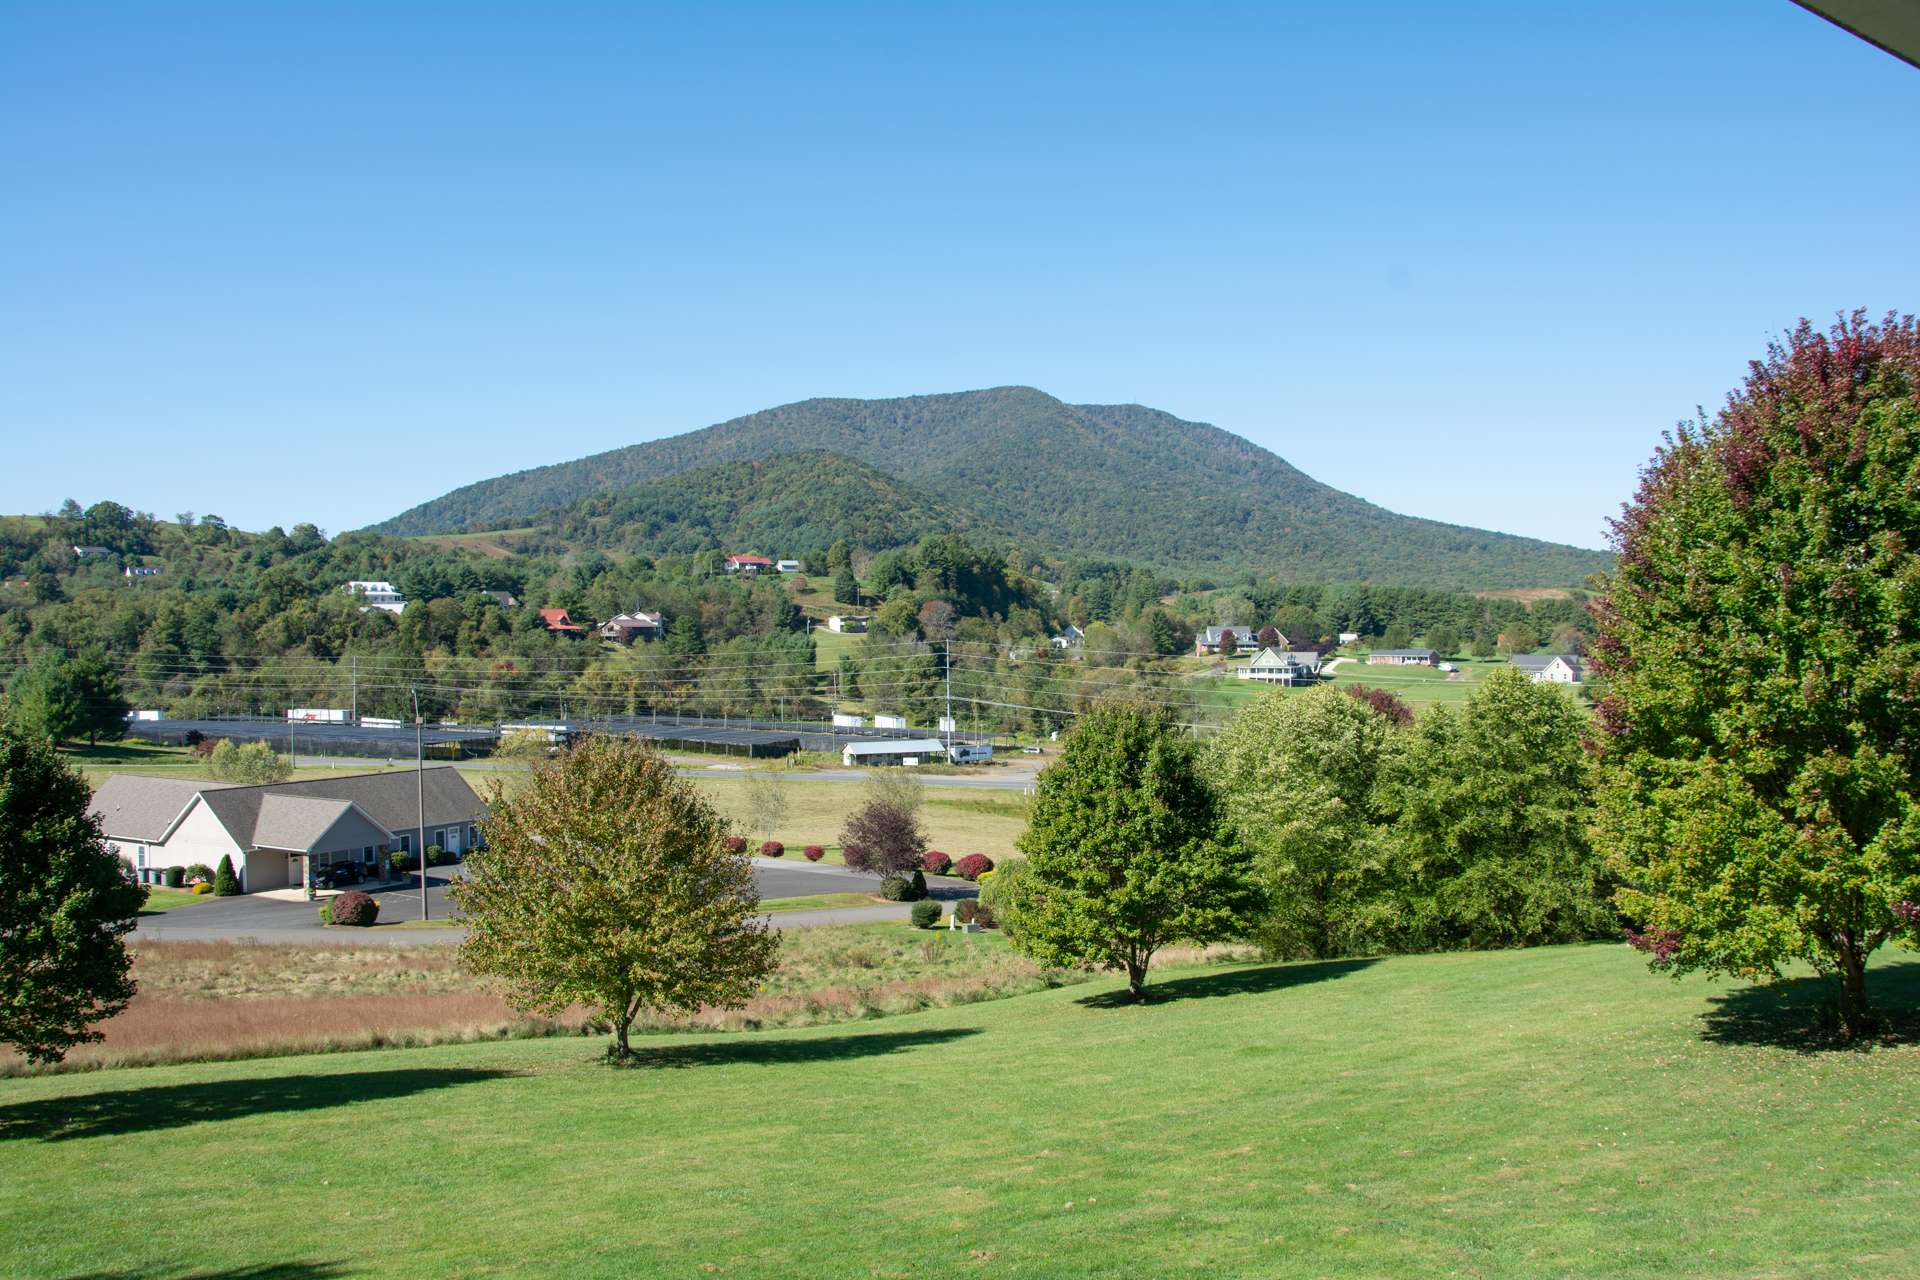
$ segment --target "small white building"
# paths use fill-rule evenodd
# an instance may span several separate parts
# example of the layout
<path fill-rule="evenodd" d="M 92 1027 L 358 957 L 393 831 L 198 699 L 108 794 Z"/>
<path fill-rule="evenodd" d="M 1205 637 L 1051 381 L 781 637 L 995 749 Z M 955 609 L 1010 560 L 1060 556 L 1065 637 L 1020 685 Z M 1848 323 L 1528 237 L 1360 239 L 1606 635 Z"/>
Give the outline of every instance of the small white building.
<path fill-rule="evenodd" d="M 867 631 L 870 619 L 868 615 L 836 614 L 826 618 L 826 628 L 831 632 L 848 634 L 863 633 Z"/>
<path fill-rule="evenodd" d="M 1337 642 L 1341 645 L 1348 645 L 1356 643 L 1360 638 L 1359 633 L 1351 631 L 1341 631 L 1337 637 Z"/>
<path fill-rule="evenodd" d="M 944 761 L 947 757 L 947 747 L 938 739 L 928 738 L 848 743 L 843 749 L 843 764 L 848 767 L 859 766 L 914 766 L 926 761 Z"/>
<path fill-rule="evenodd" d="M 795 574 L 801 571 L 802 565 L 800 561 L 789 559 L 783 559 L 776 562 L 775 568 L 782 574 Z"/>
<path fill-rule="evenodd" d="M 1529 676 L 1534 683 L 1576 684 L 1582 682 L 1583 676 L 1580 660 L 1575 655 L 1516 655 L 1511 660 L 1511 665 Z"/>
<path fill-rule="evenodd" d="M 907 719 L 903 716 L 882 714 L 875 714 L 874 719 L 874 727 L 885 729 L 904 729 L 908 727 Z"/>
<path fill-rule="evenodd" d="M 363 603 L 362 613 L 374 608 L 396 614 L 404 612 L 406 598 L 388 581 L 352 580 L 346 583 L 344 589 L 348 594 L 359 596 Z"/>
<path fill-rule="evenodd" d="M 1085 636 L 1084 631 L 1076 625 L 1068 624 L 1061 633 L 1050 637 L 1050 644 L 1055 648 L 1061 650 L 1077 649 L 1084 646 Z"/>
<path fill-rule="evenodd" d="M 130 579 L 156 577 L 161 576 L 162 570 L 159 566 L 129 564 L 123 570 L 123 576 Z"/>
<path fill-rule="evenodd" d="M 1437 651 L 1430 649 L 1378 649 L 1370 651 L 1366 662 L 1371 665 L 1413 665 L 1434 666 L 1441 658 Z"/>

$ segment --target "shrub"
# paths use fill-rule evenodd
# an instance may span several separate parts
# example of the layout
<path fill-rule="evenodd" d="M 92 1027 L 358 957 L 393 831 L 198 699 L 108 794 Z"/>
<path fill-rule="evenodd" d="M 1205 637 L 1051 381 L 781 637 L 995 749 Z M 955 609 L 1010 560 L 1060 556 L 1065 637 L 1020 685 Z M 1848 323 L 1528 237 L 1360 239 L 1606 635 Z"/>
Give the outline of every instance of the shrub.
<path fill-rule="evenodd" d="M 329 926 L 333 924 L 331 903 L 321 903 L 318 908 L 318 913 L 320 921 L 323 926 Z"/>
<path fill-rule="evenodd" d="M 900 875 L 920 866 L 925 849 L 925 838 L 912 812 L 888 801 L 871 801 L 848 818 L 841 840 L 846 864 L 852 869 Z"/>
<path fill-rule="evenodd" d="M 746 853 L 748 842 L 744 837 L 730 836 L 724 840 L 724 847 L 728 853 L 737 855 Z"/>
<path fill-rule="evenodd" d="M 906 900 L 918 902 L 927 898 L 928 894 L 924 873 L 917 868 L 912 872 L 909 882 L 909 888 Z"/>
<path fill-rule="evenodd" d="M 1014 912 L 1014 901 L 1026 873 L 1025 859 L 1016 859 L 992 871 L 981 876 L 979 901 L 982 909 L 987 911 L 997 924 L 1006 925 Z"/>
<path fill-rule="evenodd" d="M 214 881 L 214 893 L 219 896 L 237 896 L 241 891 L 239 879 L 235 872 L 230 855 L 223 855 L 218 865 Z"/>
<path fill-rule="evenodd" d="M 782 842 L 775 840 L 765 840 L 760 847 L 761 856 L 772 858 L 778 858 L 784 855 L 784 846 Z"/>
<path fill-rule="evenodd" d="M 192 886 L 191 891 L 197 895 L 211 894 L 214 890 L 213 884 L 209 881 L 199 881 Z"/>
<path fill-rule="evenodd" d="M 976 902 L 976 907 L 974 919 L 976 924 L 984 928 L 992 928 L 996 926 L 997 922 L 991 907 L 984 903 Z"/>
<path fill-rule="evenodd" d="M 431 867 L 443 865 L 450 860 L 440 845 L 430 843 L 425 850 L 426 866 Z"/>
<path fill-rule="evenodd" d="M 331 923 L 338 926 L 365 927 L 375 924 L 378 913 L 378 902 L 369 895 L 359 890 L 350 890 L 335 897 L 331 902 Z"/>
<path fill-rule="evenodd" d="M 974 923 L 978 914 L 978 903 L 971 899 L 965 899 L 956 904 L 954 916 L 961 924 Z"/>
<path fill-rule="evenodd" d="M 882 879 L 880 887 L 881 896 L 889 901 L 906 901 L 912 885 L 904 876 L 890 875 Z"/>
<path fill-rule="evenodd" d="M 953 865 L 953 873 L 970 881 L 977 880 L 982 873 L 993 870 L 993 861 L 984 854 L 975 853 L 964 856 Z"/>
<path fill-rule="evenodd" d="M 186 878 L 189 883 L 200 882 L 206 882 L 211 883 L 214 878 L 214 871 L 206 864 L 195 863 L 186 867 Z"/>
<path fill-rule="evenodd" d="M 914 903 L 911 909 L 911 921 L 914 926 L 921 929 L 931 929 L 942 917 L 942 909 L 940 903 L 930 900 L 922 900 Z"/>
<path fill-rule="evenodd" d="M 803 852 L 806 859 L 812 862 L 818 862 L 823 858 L 825 850 L 821 845 L 809 845 L 804 848 Z"/>
<path fill-rule="evenodd" d="M 169 888 L 178 888 L 183 887 L 185 875 L 184 868 L 177 866 L 171 866 L 164 869 L 163 876 L 165 886 Z"/>
<path fill-rule="evenodd" d="M 922 858 L 922 868 L 926 873 L 938 875 L 946 873 L 953 863 L 951 857 L 943 852 L 936 850 L 929 850 Z"/>
<path fill-rule="evenodd" d="M 388 855 L 388 865 L 393 875 L 402 876 L 410 872 L 413 864 L 412 856 L 408 852 L 396 851 Z"/>

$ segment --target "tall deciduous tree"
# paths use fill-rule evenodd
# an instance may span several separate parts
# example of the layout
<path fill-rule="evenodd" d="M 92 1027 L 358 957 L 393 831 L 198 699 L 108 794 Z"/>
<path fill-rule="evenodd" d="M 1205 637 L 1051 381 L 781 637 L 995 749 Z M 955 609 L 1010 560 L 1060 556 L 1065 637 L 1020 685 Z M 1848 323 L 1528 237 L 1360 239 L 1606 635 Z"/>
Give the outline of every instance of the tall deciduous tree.
<path fill-rule="evenodd" d="M 893 800 L 873 799 L 847 818 L 841 837 L 844 861 L 849 868 L 887 875 L 904 875 L 919 866 L 927 849 L 927 839 L 912 810 Z"/>
<path fill-rule="evenodd" d="M 1270 904 L 1257 935 L 1268 950 L 1282 957 L 1328 957 L 1364 948 L 1378 926 L 1378 888 L 1389 831 L 1377 794 L 1380 775 L 1397 738 L 1395 725 L 1364 702 L 1325 685 L 1298 696 L 1271 691 L 1236 714 L 1212 744 L 1213 771 L 1237 838 L 1251 851 Z"/>
<path fill-rule="evenodd" d="M 124 861 L 108 847 L 87 811 L 90 793 L 83 779 L 55 755 L 50 740 L 10 721 L 0 706 L 0 1038 L 34 1062 L 59 1061 L 72 1046 L 101 1039 L 90 1026 L 123 1009 L 135 990 L 124 940 L 144 899 Z"/>
<path fill-rule="evenodd" d="M 771 839 L 773 833 L 786 819 L 789 809 L 787 790 L 771 773 L 756 770 L 748 773 L 744 780 L 746 807 L 748 824 L 764 842 Z"/>
<path fill-rule="evenodd" d="M 484 848 L 467 855 L 467 874 L 450 888 L 468 929 L 460 954 L 470 969 L 498 980 L 509 1000 L 518 1008 L 552 1013 L 579 1002 L 600 1008 L 615 1031 L 610 1058 L 629 1059 L 629 1028 L 643 1011 L 736 1007 L 748 998 L 775 963 L 776 942 L 765 926 L 747 854 L 728 852 L 726 823 L 655 751 L 638 741 L 600 736 L 536 766 L 525 785 L 510 793 L 496 783 L 491 796 Z"/>
<path fill-rule="evenodd" d="M 1028 827 L 1017 842 L 1028 860 L 1009 936 L 1019 949 L 1046 962 L 1093 965 L 1125 971 L 1131 996 L 1143 999 L 1151 959 L 1163 946 L 1182 941 L 1202 943 L 1243 935 L 1254 925 L 1262 901 L 1249 853 L 1232 837 L 1219 799 L 1203 776 L 1196 743 L 1154 710 L 1127 703 L 1104 703 L 1084 713 L 1067 739 L 1060 760 L 1039 775 Z"/>
<path fill-rule="evenodd" d="M 1599 632 L 1589 658 L 1601 679 L 1600 719 L 1606 731 L 1598 836 L 1625 882 L 1620 907 L 1659 940 L 1656 965 L 1767 980 L 1796 958 L 1837 976 L 1843 1029 L 1855 1037 L 1871 1029 L 1867 958 L 1890 939 L 1920 940 L 1920 734 L 1920 343 L 1920 327 L 1911 316 L 1871 324 L 1858 312 L 1823 335 L 1804 322 L 1761 361 L 1712 422 L 1679 430 L 1656 455 L 1613 533 L 1620 564 L 1596 610 Z"/>
<path fill-rule="evenodd" d="M 1392 873 L 1405 915 L 1399 944 L 1406 949 L 1526 946 L 1596 937 L 1614 926 L 1604 898 L 1600 864 L 1586 837 L 1592 806 L 1582 713 L 1558 686 L 1534 683 L 1510 667 L 1492 674 L 1459 708 L 1435 707 L 1415 722 L 1383 783 L 1384 801 L 1395 814 Z"/>

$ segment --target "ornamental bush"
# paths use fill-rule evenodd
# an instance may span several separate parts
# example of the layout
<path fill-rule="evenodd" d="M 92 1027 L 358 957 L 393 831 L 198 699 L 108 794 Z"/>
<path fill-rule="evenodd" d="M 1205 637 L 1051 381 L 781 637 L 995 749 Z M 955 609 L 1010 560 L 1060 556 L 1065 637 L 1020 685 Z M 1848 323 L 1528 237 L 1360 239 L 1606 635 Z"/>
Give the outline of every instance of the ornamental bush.
<path fill-rule="evenodd" d="M 994 928 L 998 923 L 990 906 L 983 902 L 976 902 L 974 922 L 983 928 Z"/>
<path fill-rule="evenodd" d="M 923 900 L 929 897 L 924 874 L 919 868 L 913 870 L 909 882 L 909 887 L 906 900 L 915 902 Z"/>
<path fill-rule="evenodd" d="M 412 868 L 412 857 L 408 852 L 396 851 L 388 855 L 388 863 L 392 873 L 397 876 L 406 875 Z"/>
<path fill-rule="evenodd" d="M 337 926 L 366 927 L 374 924 L 378 914 L 378 902 L 367 893 L 357 890 L 350 890 L 336 896 L 331 902 L 331 923 Z"/>
<path fill-rule="evenodd" d="M 921 900 L 913 904 L 910 917 L 914 926 L 921 929 L 931 929 L 942 917 L 942 909 L 940 903 L 930 900 Z"/>
<path fill-rule="evenodd" d="M 194 894 L 199 895 L 210 894 L 214 891 L 214 887 L 210 881 L 201 881 L 194 884 L 191 889 Z"/>
<path fill-rule="evenodd" d="M 426 866 L 431 867 L 443 865 L 450 860 L 442 847 L 437 844 L 429 844 L 425 850 Z"/>
<path fill-rule="evenodd" d="M 977 880 L 982 873 L 992 870 L 994 866 L 993 861 L 984 854 L 974 853 L 963 857 L 953 864 L 953 873 L 969 881 Z"/>
<path fill-rule="evenodd" d="M 188 883 L 203 882 L 211 883 L 214 878 L 214 873 L 211 867 L 206 864 L 195 863 L 186 867 L 186 879 Z"/>
<path fill-rule="evenodd" d="M 880 886 L 881 896 L 889 901 L 906 901 L 911 890 L 911 884 L 904 876 L 890 875 L 882 879 Z"/>
<path fill-rule="evenodd" d="M 946 873 L 953 864 L 952 858 L 943 852 L 936 850 L 929 850 L 922 858 L 922 868 L 926 873 L 938 875 Z"/>
<path fill-rule="evenodd" d="M 962 924 L 975 922 L 979 910 L 977 902 L 971 899 L 965 899 L 956 904 L 954 915 L 956 920 Z"/>
<path fill-rule="evenodd" d="M 239 879 L 235 872 L 230 855 L 223 855 L 218 865 L 214 881 L 214 893 L 219 896 L 237 896 L 241 891 Z"/>
<path fill-rule="evenodd" d="M 825 850 L 821 845 L 808 845 L 802 850 L 807 861 L 818 862 L 823 858 Z"/>
<path fill-rule="evenodd" d="M 748 847 L 748 842 L 744 837 L 730 836 L 724 840 L 724 847 L 728 853 L 736 855 L 745 853 Z"/>
<path fill-rule="evenodd" d="M 180 888 L 184 885 L 185 873 L 184 868 L 177 866 L 171 866 L 164 869 L 164 885 L 169 888 Z"/>
<path fill-rule="evenodd" d="M 765 840 L 760 847 L 761 856 L 772 858 L 778 858 L 784 855 L 784 846 L 782 842 L 775 840 Z"/>

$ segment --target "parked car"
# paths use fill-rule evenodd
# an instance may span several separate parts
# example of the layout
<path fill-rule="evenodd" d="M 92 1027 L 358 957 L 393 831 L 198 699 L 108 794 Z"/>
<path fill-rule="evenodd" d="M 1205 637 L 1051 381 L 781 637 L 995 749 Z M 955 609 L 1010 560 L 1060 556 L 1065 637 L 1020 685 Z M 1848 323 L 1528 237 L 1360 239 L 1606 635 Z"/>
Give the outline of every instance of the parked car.
<path fill-rule="evenodd" d="M 321 869 L 316 878 L 318 885 L 325 888 L 337 888 L 360 883 L 362 876 L 358 866 L 352 863 L 335 863 Z"/>
<path fill-rule="evenodd" d="M 1039 755 L 1043 754 L 1043 749 L 1038 746 L 1026 746 L 1022 748 L 1024 754 L 1031 755 Z"/>

